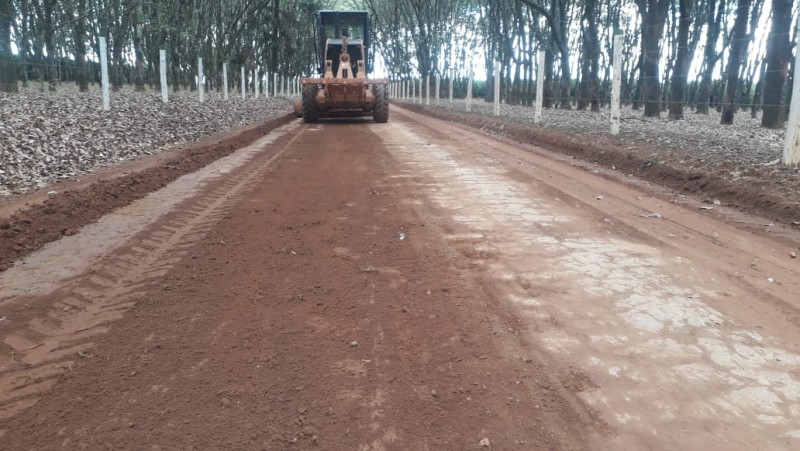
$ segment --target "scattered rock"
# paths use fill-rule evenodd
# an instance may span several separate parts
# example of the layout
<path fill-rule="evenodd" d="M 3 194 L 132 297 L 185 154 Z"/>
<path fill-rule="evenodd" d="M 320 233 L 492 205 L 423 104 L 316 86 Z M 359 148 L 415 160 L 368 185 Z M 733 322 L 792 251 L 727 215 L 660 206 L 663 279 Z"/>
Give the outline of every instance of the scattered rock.
<path fill-rule="evenodd" d="M 488 438 L 484 438 L 479 442 L 479 446 L 482 447 L 488 448 L 491 447 L 490 441 Z"/>
<path fill-rule="evenodd" d="M 359 343 L 357 341 L 353 341 L 351 342 L 350 343 L 350 347 L 355 347 L 359 346 Z"/>

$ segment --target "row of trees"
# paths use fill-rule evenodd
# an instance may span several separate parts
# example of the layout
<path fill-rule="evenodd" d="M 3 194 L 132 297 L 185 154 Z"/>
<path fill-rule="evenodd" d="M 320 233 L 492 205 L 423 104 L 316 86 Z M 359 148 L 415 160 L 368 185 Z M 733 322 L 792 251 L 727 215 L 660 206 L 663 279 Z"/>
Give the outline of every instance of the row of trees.
<path fill-rule="evenodd" d="M 222 63 L 227 62 L 232 74 L 237 74 L 242 66 L 250 73 L 254 69 L 290 76 L 310 71 L 315 54 L 314 15 L 317 10 L 332 7 L 334 2 L 323 0 L 71 0 L 0 0 L 0 91 L 15 92 L 19 82 L 24 86 L 31 80 L 40 80 L 49 90 L 55 90 L 60 82 L 75 81 L 82 90 L 87 90 L 89 82 L 99 79 L 99 36 L 106 36 L 108 40 L 111 86 L 117 89 L 127 82 L 142 91 L 147 84 L 156 85 L 158 81 L 159 49 L 167 49 L 170 80 L 175 90 L 196 88 L 197 57 L 203 57 L 210 87 L 220 88 Z"/>
<path fill-rule="evenodd" d="M 545 49 L 544 107 L 591 109 L 596 112 L 609 96 L 613 35 L 624 34 L 623 99 L 637 109 L 643 108 L 645 116 L 657 116 L 667 109 L 670 118 L 682 119 L 686 105 L 693 105 L 698 113 L 708 113 L 711 106 L 720 109 L 723 124 L 731 124 L 738 107 L 749 103 L 753 113 L 763 107 L 762 126 L 774 128 L 781 127 L 787 116 L 793 47 L 797 37 L 792 25 L 797 9 L 794 0 L 495 0 L 491 1 L 449 0 L 355 0 L 356 5 L 370 10 L 375 14 L 379 38 L 375 39 L 391 77 L 402 77 L 414 71 L 423 76 L 450 75 L 451 71 L 466 71 L 473 57 L 468 50 L 481 47 L 487 69 L 496 58 L 502 63 L 502 94 L 508 103 L 529 103 L 534 95 L 536 53 Z"/>
<path fill-rule="evenodd" d="M 129 83 L 140 89 L 157 82 L 159 48 L 168 50 L 170 78 L 175 90 L 195 87 L 197 57 L 204 57 L 209 88 L 220 87 L 223 61 L 235 75 L 241 67 L 290 76 L 313 73 L 315 66 L 314 14 L 318 9 L 349 7 L 371 10 L 377 35 L 373 41 L 391 78 L 411 75 L 465 78 L 476 58 L 483 57 L 485 67 L 492 67 L 494 59 L 502 62 L 502 95 L 507 103 L 531 103 L 535 92 L 537 51 L 544 50 L 544 107 L 591 109 L 596 112 L 609 99 L 613 35 L 624 34 L 623 99 L 650 117 L 667 110 L 672 119 L 682 119 L 686 104 L 705 114 L 713 107 L 720 109 L 723 123 L 732 123 L 738 107 L 749 103 L 753 114 L 763 107 L 762 126 L 781 127 L 787 114 L 793 49 L 796 33 L 792 26 L 798 0 L 353 0 L 345 1 L 321 0 L 0 0 L 0 91 L 15 91 L 18 85 L 39 79 L 47 89 L 56 89 L 59 82 L 74 81 L 84 90 L 98 75 L 99 36 L 108 37 L 113 88 Z M 490 71 L 487 85 L 494 84 Z"/>

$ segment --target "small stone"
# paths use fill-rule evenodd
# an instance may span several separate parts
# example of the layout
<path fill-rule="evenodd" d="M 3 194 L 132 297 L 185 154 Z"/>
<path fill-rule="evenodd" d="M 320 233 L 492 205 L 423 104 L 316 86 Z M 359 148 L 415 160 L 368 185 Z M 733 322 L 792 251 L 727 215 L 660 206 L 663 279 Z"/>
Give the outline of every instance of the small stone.
<path fill-rule="evenodd" d="M 603 200 L 604 198 L 605 197 L 601 195 L 597 195 L 599 196 L 596 196 L 596 200 Z"/>
<path fill-rule="evenodd" d="M 352 341 L 351 343 L 350 341 L 350 347 L 356 347 L 360 344 L 356 341 Z"/>
<path fill-rule="evenodd" d="M 491 446 L 490 441 L 488 438 L 484 438 L 479 442 L 479 446 L 483 447 L 488 448 Z"/>
<path fill-rule="evenodd" d="M 775 279 L 771 277 L 770 277 L 767 279 L 769 283 L 774 283 L 775 281 Z"/>
<path fill-rule="evenodd" d="M 795 259 L 797 256 L 798 255 L 794 252 L 791 252 L 790 255 L 791 258 Z"/>

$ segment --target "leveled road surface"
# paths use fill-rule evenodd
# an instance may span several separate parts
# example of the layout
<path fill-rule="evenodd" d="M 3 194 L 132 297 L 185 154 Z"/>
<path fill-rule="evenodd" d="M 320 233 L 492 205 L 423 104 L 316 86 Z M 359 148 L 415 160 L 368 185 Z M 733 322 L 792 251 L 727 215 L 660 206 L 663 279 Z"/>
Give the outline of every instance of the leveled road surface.
<path fill-rule="evenodd" d="M 800 449 L 800 267 L 788 244 L 734 228 L 693 205 L 673 203 L 634 183 L 622 183 L 524 147 L 396 108 L 388 125 L 356 120 L 286 125 L 250 145 L 42 249 L 0 275 L 0 449 L 207 448 L 408 450 L 523 449 Z"/>

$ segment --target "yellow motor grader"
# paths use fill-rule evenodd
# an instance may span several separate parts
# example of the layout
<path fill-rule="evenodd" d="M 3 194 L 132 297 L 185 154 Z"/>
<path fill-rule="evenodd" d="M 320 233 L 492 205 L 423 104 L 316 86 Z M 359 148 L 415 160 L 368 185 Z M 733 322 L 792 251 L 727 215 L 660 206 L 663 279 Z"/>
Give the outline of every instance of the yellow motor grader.
<path fill-rule="evenodd" d="M 367 11 L 342 11 L 324 10 L 317 13 L 317 38 L 321 78 L 301 78 L 302 90 L 302 99 L 295 107 L 298 116 L 302 115 L 305 122 L 310 123 L 317 122 L 320 117 L 351 116 L 372 116 L 376 123 L 385 123 L 389 119 L 388 80 L 366 78 L 371 70 L 369 49 L 371 21 Z"/>

